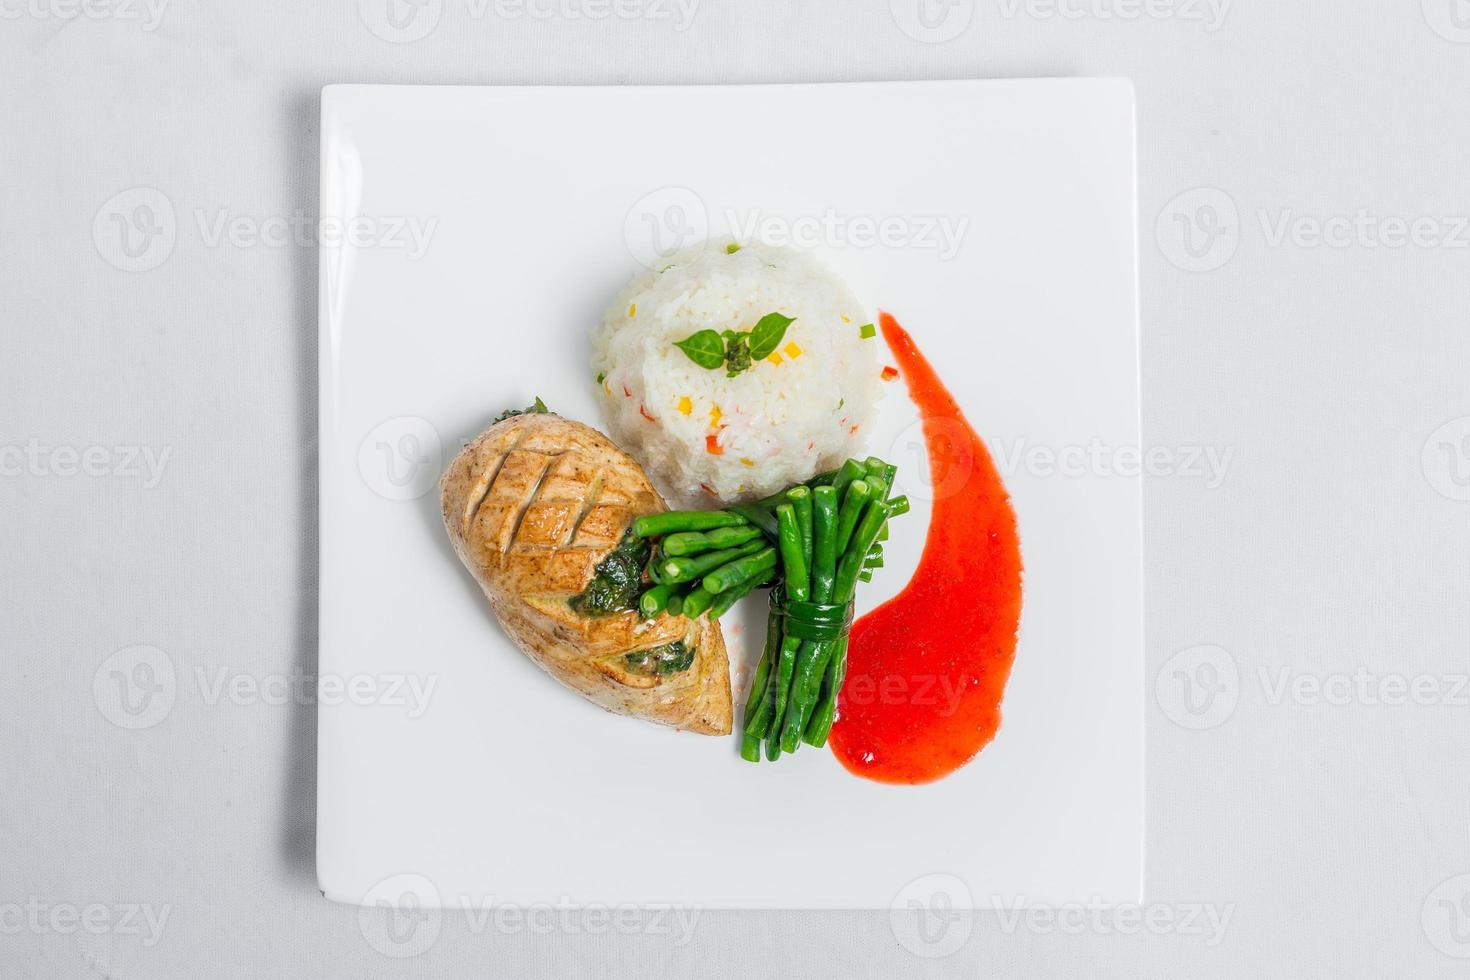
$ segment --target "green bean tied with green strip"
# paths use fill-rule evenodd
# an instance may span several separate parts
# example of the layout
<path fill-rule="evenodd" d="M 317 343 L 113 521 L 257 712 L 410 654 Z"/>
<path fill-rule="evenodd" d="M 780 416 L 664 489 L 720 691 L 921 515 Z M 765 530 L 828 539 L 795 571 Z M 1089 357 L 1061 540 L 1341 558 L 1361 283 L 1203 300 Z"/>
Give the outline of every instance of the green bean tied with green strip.
<path fill-rule="evenodd" d="M 897 468 L 874 456 L 863 461 L 848 459 L 843 466 L 763 500 L 715 511 L 674 511 L 640 517 L 632 524 L 631 537 L 652 543 L 647 585 L 638 597 L 638 610 L 649 619 L 664 613 L 717 619 L 757 588 L 770 586 L 766 641 L 754 675 L 742 725 L 741 757 L 753 762 L 795 751 L 802 742 L 820 747 L 828 740 L 845 674 L 852 605 L 858 583 L 869 581 L 875 569 L 882 568 L 888 520 L 909 510 L 907 497 L 890 497 Z"/>

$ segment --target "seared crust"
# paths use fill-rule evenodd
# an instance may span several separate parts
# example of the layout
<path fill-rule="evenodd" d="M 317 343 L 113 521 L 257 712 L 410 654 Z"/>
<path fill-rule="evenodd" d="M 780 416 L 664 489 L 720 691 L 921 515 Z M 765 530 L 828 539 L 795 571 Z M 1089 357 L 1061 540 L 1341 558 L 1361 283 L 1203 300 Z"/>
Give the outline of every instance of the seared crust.
<path fill-rule="evenodd" d="M 731 698 L 727 655 L 718 623 L 663 615 L 646 622 L 634 611 L 603 617 L 584 617 L 573 611 L 566 601 L 586 588 L 598 564 L 616 546 L 635 517 L 665 510 L 666 505 L 636 462 L 595 429 L 550 413 L 517 415 L 491 426 L 457 456 L 440 480 L 444 522 L 457 554 L 479 583 L 503 628 L 517 646 L 560 682 L 607 710 L 702 734 L 728 734 L 731 729 Z M 664 676 L 635 675 L 624 669 L 623 654 L 680 640 L 694 645 L 695 658 L 688 670 Z"/>

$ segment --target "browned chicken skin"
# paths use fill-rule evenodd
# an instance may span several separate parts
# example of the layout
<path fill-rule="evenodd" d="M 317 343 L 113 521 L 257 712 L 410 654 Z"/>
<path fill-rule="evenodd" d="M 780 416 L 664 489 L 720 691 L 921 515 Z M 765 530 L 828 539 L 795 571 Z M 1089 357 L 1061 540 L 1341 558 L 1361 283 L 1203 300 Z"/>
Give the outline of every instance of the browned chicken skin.
<path fill-rule="evenodd" d="M 634 518 L 667 509 L 665 503 L 636 462 L 595 429 L 550 413 L 516 415 L 491 426 L 457 456 L 440 481 L 444 522 L 456 552 L 482 588 L 503 628 L 517 646 L 560 682 L 607 710 L 702 734 L 728 734 L 731 729 L 731 701 L 727 654 L 718 623 L 663 614 L 647 622 L 635 610 L 593 617 L 577 613 L 567 601 L 585 590 L 602 560 L 617 547 Z M 694 650 L 689 667 L 664 674 L 644 669 L 626 655 L 676 642 Z"/>

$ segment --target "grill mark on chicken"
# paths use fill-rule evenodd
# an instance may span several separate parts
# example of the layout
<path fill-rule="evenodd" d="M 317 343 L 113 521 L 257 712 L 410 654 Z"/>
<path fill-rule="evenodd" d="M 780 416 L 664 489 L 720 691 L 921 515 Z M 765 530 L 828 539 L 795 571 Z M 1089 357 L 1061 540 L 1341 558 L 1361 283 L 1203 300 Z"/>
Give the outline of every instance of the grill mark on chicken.
<path fill-rule="evenodd" d="M 490 469 L 482 491 L 471 505 L 467 507 L 464 516 L 463 528 L 466 533 L 477 517 L 481 508 L 490 496 L 495 482 L 510 455 L 519 449 L 528 437 L 525 433 L 520 433 L 511 446 L 502 453 Z"/>
<path fill-rule="evenodd" d="M 562 554 L 606 552 L 608 547 L 604 544 L 588 545 L 531 544 L 514 542 L 509 551 L 516 554 L 532 555 L 556 553 Z"/>
<path fill-rule="evenodd" d="M 596 504 L 601 493 L 604 481 L 604 475 L 600 471 L 589 481 L 587 492 L 580 509 L 562 543 L 560 547 L 570 547 L 575 539 L 578 530 Z"/>
<path fill-rule="evenodd" d="M 527 513 L 538 497 L 549 473 L 558 460 L 563 457 L 566 453 L 559 453 L 552 455 L 547 455 L 545 463 L 523 502 L 521 504 L 512 522 L 501 551 L 503 556 L 508 554 L 520 530 Z"/>

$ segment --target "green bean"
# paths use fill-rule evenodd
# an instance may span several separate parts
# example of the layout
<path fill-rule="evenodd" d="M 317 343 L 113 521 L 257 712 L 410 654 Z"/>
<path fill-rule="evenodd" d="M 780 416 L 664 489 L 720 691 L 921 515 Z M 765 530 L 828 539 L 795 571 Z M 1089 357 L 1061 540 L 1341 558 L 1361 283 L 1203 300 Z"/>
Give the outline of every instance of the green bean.
<path fill-rule="evenodd" d="M 846 636 L 840 638 L 824 642 L 824 648 L 821 652 L 821 656 L 816 665 L 816 674 L 809 687 L 809 701 L 806 719 L 810 717 L 811 710 L 815 705 L 831 665 L 839 650 L 846 643 Z"/>
<path fill-rule="evenodd" d="M 775 568 L 778 560 L 775 547 L 766 546 L 754 554 L 733 560 L 717 568 L 704 576 L 702 582 L 703 588 L 713 594 L 718 594 L 751 580 L 763 573 Z"/>
<path fill-rule="evenodd" d="M 848 641 L 846 636 L 837 642 L 837 646 L 826 672 L 822 694 L 803 735 L 807 743 L 819 748 L 825 744 L 835 717 L 836 702 L 845 680 Z"/>
<path fill-rule="evenodd" d="M 715 528 L 739 526 L 748 523 L 744 517 L 728 511 L 672 511 L 641 516 L 632 523 L 633 535 L 642 538 L 652 537 L 684 531 L 701 531 Z"/>
<path fill-rule="evenodd" d="M 841 504 L 836 535 L 836 551 L 839 557 L 846 551 L 852 534 L 871 495 L 873 489 L 865 479 L 858 479 L 850 483 Z"/>
<path fill-rule="evenodd" d="M 787 496 L 795 512 L 798 527 L 800 531 L 804 557 L 808 569 L 812 568 L 813 554 L 813 510 L 810 490 L 802 484 L 788 489 Z"/>
<path fill-rule="evenodd" d="M 875 554 L 870 553 L 865 559 L 863 565 L 863 569 L 876 569 L 884 567 L 884 559 L 881 553 Z"/>
<path fill-rule="evenodd" d="M 769 726 L 761 737 L 768 737 L 766 753 L 768 759 L 774 761 L 781 753 L 780 733 L 784 716 L 788 708 L 788 697 L 798 651 L 801 644 L 799 639 L 787 636 L 783 639 L 779 657 L 775 683 L 771 688 L 771 701 L 774 708 L 769 719 Z"/>
<path fill-rule="evenodd" d="M 851 601 L 866 555 L 874 543 L 878 532 L 888 518 L 888 506 L 884 501 L 874 499 L 866 508 L 839 563 L 834 588 L 833 602 L 841 604 Z"/>
<path fill-rule="evenodd" d="M 881 530 L 876 540 L 879 542 L 887 541 L 889 536 L 888 526 L 885 522 L 884 526 Z"/>
<path fill-rule="evenodd" d="M 762 571 L 747 580 L 719 593 L 709 609 L 710 620 L 717 620 L 727 612 L 740 599 L 748 595 L 757 588 L 770 582 L 776 577 L 777 571 L 776 564 L 772 563 Z"/>
<path fill-rule="evenodd" d="M 742 733 L 740 751 L 742 759 L 754 763 L 758 763 L 761 757 L 760 744 L 760 739 L 750 735 Z"/>
<path fill-rule="evenodd" d="M 890 488 L 882 474 L 868 476 L 865 481 L 869 484 L 871 491 L 871 499 L 877 501 L 886 501 L 888 492 Z"/>
<path fill-rule="evenodd" d="M 865 469 L 862 463 L 855 459 L 849 458 L 834 474 L 830 485 L 836 495 L 836 499 L 840 501 L 844 492 L 849 484 L 855 479 L 859 479 L 865 474 Z"/>
<path fill-rule="evenodd" d="M 858 574 L 857 579 L 862 582 L 867 583 L 871 582 L 874 576 L 872 569 L 864 567 Z"/>
<path fill-rule="evenodd" d="M 682 606 L 682 615 L 691 619 L 697 618 L 709 608 L 714 599 L 714 594 L 700 586 L 689 592 L 684 598 Z"/>
<path fill-rule="evenodd" d="M 758 539 L 734 548 L 708 552 L 695 556 L 669 558 L 661 562 L 659 567 L 663 577 L 662 581 L 669 584 L 689 582 L 702 577 L 715 569 L 734 560 L 756 553 L 766 546 L 763 540 Z"/>
<path fill-rule="evenodd" d="M 759 528 L 746 525 L 738 527 L 724 527 L 712 529 L 708 531 L 693 531 L 677 532 L 666 536 L 661 543 L 662 552 L 669 556 L 678 557 L 696 554 L 714 549 L 719 550 L 731 548 L 743 544 L 760 536 Z"/>
<path fill-rule="evenodd" d="M 830 640 L 803 645 L 796 664 L 787 714 L 783 722 L 781 737 L 783 750 L 791 753 L 800 742 L 817 705 L 821 684 L 830 664 L 843 640 Z"/>
<path fill-rule="evenodd" d="M 661 540 L 660 545 L 661 552 L 665 555 L 673 557 L 680 557 L 710 550 L 710 546 L 704 532 L 690 531 L 673 533 L 666 536 Z"/>
<path fill-rule="evenodd" d="M 774 538 L 777 532 L 777 523 L 773 511 L 777 501 L 772 501 L 769 499 L 750 503 L 731 505 L 728 510 L 739 515 L 767 535 Z"/>
<path fill-rule="evenodd" d="M 768 754 L 773 750 L 771 745 L 775 746 L 775 751 L 789 754 L 793 753 L 800 748 L 800 742 L 795 743 L 788 750 L 780 739 L 780 733 L 773 732 L 768 745 Z"/>
<path fill-rule="evenodd" d="M 670 597 L 667 603 L 667 612 L 672 616 L 681 616 L 683 613 L 682 609 L 683 603 L 683 595 L 679 593 L 674 593 Z"/>
<path fill-rule="evenodd" d="M 776 672 L 780 667 L 773 665 L 765 688 L 762 693 L 760 702 L 754 705 L 752 710 L 748 710 L 743 730 L 745 734 L 760 740 L 768 733 L 775 710 L 773 703 L 775 697 L 774 688 L 777 682 Z M 779 660 L 779 648 L 776 659 Z"/>
<path fill-rule="evenodd" d="M 771 726 L 771 720 L 776 710 L 774 703 L 775 696 L 775 687 L 778 681 L 779 661 L 780 651 L 778 647 L 776 659 L 773 663 L 766 686 L 761 695 L 759 702 L 749 706 L 742 733 L 759 741 L 765 737 Z"/>
<path fill-rule="evenodd" d="M 830 485 L 834 482 L 841 470 L 840 468 L 822 472 L 806 481 L 805 485 L 814 490 L 817 486 Z"/>
<path fill-rule="evenodd" d="M 806 601 L 809 596 L 809 577 L 794 506 L 788 503 L 779 505 L 776 509 L 778 524 L 780 550 L 784 568 L 786 593 L 794 601 Z"/>
<path fill-rule="evenodd" d="M 815 669 L 815 665 L 821 658 L 821 648 L 826 644 L 822 641 L 802 641 L 794 666 L 789 696 L 779 733 L 781 750 L 788 752 L 794 751 L 804 727 L 806 704 L 809 699 L 807 688 Z"/>
<path fill-rule="evenodd" d="M 910 509 L 910 501 L 906 494 L 891 498 L 888 502 L 890 507 L 890 517 L 899 516 L 908 513 Z"/>
<path fill-rule="evenodd" d="M 656 585 L 643 592 L 639 599 L 639 605 L 640 611 L 645 618 L 651 619 L 657 616 L 666 609 L 673 590 L 670 585 Z"/>
<path fill-rule="evenodd" d="M 814 553 L 811 594 L 814 601 L 818 603 L 830 602 L 835 573 L 836 557 L 837 495 L 833 488 L 824 486 L 812 491 L 814 518 Z"/>
<path fill-rule="evenodd" d="M 755 539 L 761 535 L 758 528 L 748 525 L 739 527 L 717 528 L 702 532 L 712 543 L 714 547 L 721 548 L 734 547 Z"/>
<path fill-rule="evenodd" d="M 647 568 L 648 577 L 656 584 L 670 584 L 664 578 L 661 571 L 661 564 L 665 556 L 656 542 L 651 552 Z"/>
<path fill-rule="evenodd" d="M 767 681 L 761 688 L 758 699 L 754 684 L 747 706 L 746 717 L 743 730 L 758 741 L 764 737 L 769 728 L 769 720 L 775 709 L 774 700 L 774 690 L 779 670 L 779 662 L 783 640 L 780 590 L 780 585 L 768 595 L 767 635 L 762 660 L 768 660 Z"/>
<path fill-rule="evenodd" d="M 769 680 L 772 662 L 772 656 L 769 648 L 762 656 L 758 663 L 747 700 L 745 716 L 745 720 L 742 726 L 742 731 L 752 720 L 757 706 L 764 700 L 766 686 Z"/>
<path fill-rule="evenodd" d="M 748 733 L 761 709 L 767 703 L 766 691 L 780 647 L 780 617 L 774 603 L 768 614 L 766 641 L 748 693 L 742 730 L 743 735 L 741 755 L 751 761 L 757 761 L 759 756 L 758 748 L 759 738 L 752 739 Z M 757 746 L 756 758 L 750 758 L 746 753 L 747 740 Z"/>
<path fill-rule="evenodd" d="M 830 730 L 835 711 L 835 701 L 829 700 L 824 693 L 813 710 L 802 739 L 805 743 L 817 748 L 823 747 Z"/>

